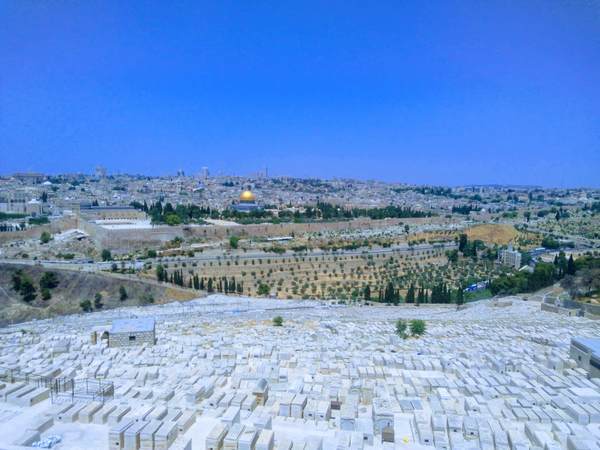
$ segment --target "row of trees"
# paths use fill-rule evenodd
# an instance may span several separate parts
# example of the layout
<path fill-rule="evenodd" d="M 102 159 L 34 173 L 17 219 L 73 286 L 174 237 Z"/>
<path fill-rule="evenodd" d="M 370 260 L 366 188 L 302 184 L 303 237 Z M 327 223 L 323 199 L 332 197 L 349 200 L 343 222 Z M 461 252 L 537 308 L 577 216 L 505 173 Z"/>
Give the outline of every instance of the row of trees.
<path fill-rule="evenodd" d="M 460 305 L 464 303 L 464 296 L 463 287 L 458 287 L 453 291 L 444 281 L 440 281 L 428 289 L 423 286 L 417 287 L 413 284 L 409 286 L 404 299 L 405 303 L 418 305 L 424 303 L 448 304 L 455 303 Z M 379 290 L 378 302 L 397 305 L 404 301 L 400 293 L 401 288 L 396 288 L 393 282 L 389 281 L 384 288 Z M 371 301 L 371 289 L 368 284 L 363 291 L 363 298 L 367 301 Z"/>
<path fill-rule="evenodd" d="M 17 270 L 11 277 L 12 285 L 13 290 L 21 295 L 22 300 L 28 303 L 33 302 L 37 297 L 37 290 L 31 277 L 26 274 L 21 270 Z M 59 285 L 59 280 L 54 272 L 44 272 L 39 281 L 39 286 L 41 294 L 41 298 L 44 300 L 48 300 L 52 298 L 51 290 L 55 288 Z"/>
<path fill-rule="evenodd" d="M 11 232 L 22 231 L 27 228 L 26 222 L 22 221 L 18 224 L 8 223 L 0 223 L 0 232 Z M 45 216 L 38 217 L 31 217 L 26 221 L 31 225 L 40 225 L 49 223 L 49 219 Z M 23 214 L 17 214 L 1 213 L 0 211 L 0 221 L 19 218 L 23 218 L 26 216 Z"/>
<path fill-rule="evenodd" d="M 501 275 L 491 281 L 489 287 L 492 294 L 514 294 L 538 290 L 566 277 L 571 277 L 564 283 L 570 289 L 581 294 L 589 294 L 600 287 L 600 258 L 586 257 L 575 261 L 572 257 L 566 258 L 562 251 L 555 259 L 554 263 L 538 263 L 532 273 L 526 271 Z M 446 304 L 454 303 L 460 306 L 465 301 L 463 284 L 452 289 L 443 279 L 430 286 L 410 284 L 404 299 L 401 294 L 401 289 L 390 280 L 385 286 L 378 289 L 378 296 L 373 300 L 372 287 L 367 284 L 357 294 L 357 298 L 361 297 L 366 301 L 375 300 L 384 303 L 396 305 L 403 302 L 418 305 L 423 303 Z M 161 264 L 156 267 L 157 280 L 210 292 L 237 293 L 243 293 L 243 284 L 233 278 L 201 278 L 196 274 L 188 277 L 186 283 L 182 270 L 176 270 L 169 274 Z M 271 290 L 270 285 L 260 281 L 258 288 L 258 295 L 268 295 Z M 586 272 L 576 272 L 584 268 Z"/>
<path fill-rule="evenodd" d="M 185 279 L 182 269 L 169 272 L 163 265 L 158 264 L 155 269 L 157 281 L 162 282 L 168 282 L 183 287 L 199 290 L 205 290 L 209 293 L 218 292 L 227 294 L 232 293 L 243 294 L 243 282 L 236 281 L 235 277 L 228 278 L 226 277 L 205 279 L 197 274 L 194 274 Z"/>
<path fill-rule="evenodd" d="M 600 288 L 600 280 L 596 283 L 598 287 L 594 288 L 594 280 L 600 278 L 600 258 L 588 256 L 574 260 L 572 255 L 567 259 L 563 251 L 555 257 L 554 263 L 547 263 L 541 262 L 537 263 L 532 273 L 526 272 L 518 272 L 514 274 L 505 274 L 491 281 L 490 288 L 493 294 L 514 294 L 522 292 L 531 292 L 549 286 L 555 282 L 570 277 L 564 283 L 566 289 L 571 291 L 575 296 L 580 294 L 588 295 L 595 290 Z"/>
<path fill-rule="evenodd" d="M 458 214 L 467 215 L 471 212 L 479 211 L 481 209 L 480 208 L 474 205 L 462 205 L 460 206 L 453 206 L 452 209 L 452 213 Z"/>
<path fill-rule="evenodd" d="M 171 203 L 166 203 L 163 207 L 160 201 L 145 209 L 151 217 L 154 223 L 165 223 L 169 225 L 177 225 L 182 223 L 201 222 L 202 217 L 208 217 L 212 215 L 209 208 L 205 208 L 192 204 L 187 205 L 179 204 L 173 207 Z"/>
<path fill-rule="evenodd" d="M 556 281 L 559 277 L 554 265 L 550 263 L 539 262 L 531 273 L 526 271 L 514 273 L 504 274 L 494 279 L 490 283 L 490 290 L 494 295 L 501 294 L 515 294 L 523 292 L 532 292 L 551 285 Z"/>
<path fill-rule="evenodd" d="M 560 242 L 552 237 L 550 236 L 546 236 L 542 239 L 541 243 L 542 247 L 553 250 L 561 248 L 560 247 Z"/>
<path fill-rule="evenodd" d="M 96 310 L 100 310 L 102 309 L 104 305 L 103 301 L 103 297 L 101 293 L 96 293 L 94 297 L 93 304 L 90 300 L 86 299 L 80 302 L 80 306 L 83 311 L 86 312 L 91 312 L 95 309 Z"/>
<path fill-rule="evenodd" d="M 600 213 L 600 201 L 594 201 L 589 208 L 586 204 L 586 206 L 584 206 L 583 210 L 587 210 L 587 209 L 591 210 L 594 214 L 596 213 Z"/>
<path fill-rule="evenodd" d="M 469 240 L 467 234 L 460 234 L 458 241 L 458 252 L 454 253 L 456 251 L 449 251 L 447 255 L 450 262 L 457 262 L 459 254 L 460 252 L 465 257 L 470 257 L 474 260 L 477 260 L 479 253 L 483 252 L 481 256 L 483 259 L 493 260 L 497 258 L 497 249 L 486 247 L 485 243 L 481 240 Z"/>
<path fill-rule="evenodd" d="M 280 222 L 294 221 L 299 222 L 315 220 L 327 220 L 342 219 L 347 220 L 360 217 L 368 217 L 372 219 L 399 218 L 430 217 L 432 213 L 415 210 L 409 207 L 400 207 L 392 205 L 380 208 L 341 208 L 335 205 L 324 202 L 317 203 L 315 207 L 306 207 L 304 211 L 279 211 L 277 216 L 265 209 L 259 209 L 247 212 L 240 212 L 233 209 L 219 210 L 193 204 L 179 204 L 175 206 L 168 202 L 164 204 L 160 201 L 149 205 L 145 202 L 134 201 L 130 205 L 147 213 L 151 218 L 152 222 L 171 225 L 177 225 L 182 223 L 199 222 L 206 218 L 245 221 L 256 219 L 269 219 Z"/>
<path fill-rule="evenodd" d="M 32 278 L 21 270 L 17 270 L 11 277 L 12 289 L 21 295 L 23 301 L 30 303 L 34 301 L 37 297 L 38 290 L 36 287 Z M 59 280 L 55 272 L 44 272 L 38 282 L 41 299 L 46 301 L 52 299 L 52 290 L 59 286 Z M 101 293 L 96 293 L 94 297 L 93 301 L 87 300 L 80 301 L 80 306 L 84 312 L 89 312 L 94 309 L 99 310 L 104 307 L 103 298 Z M 120 286 L 119 291 L 119 297 L 120 301 L 124 301 L 130 298 L 124 286 Z"/>
<path fill-rule="evenodd" d="M 0 212 L 0 221 L 2 221 L 12 219 L 17 219 L 24 218 L 27 216 L 24 214 L 16 213 L 12 213 Z"/>
<path fill-rule="evenodd" d="M 573 261 L 571 257 L 567 262 L 564 278 L 561 281 L 561 286 L 570 294 L 572 298 L 588 297 L 600 291 L 600 257 L 585 256 Z M 557 262 L 560 266 L 561 261 Z"/>
<path fill-rule="evenodd" d="M 516 294 L 522 292 L 532 292 L 551 285 L 555 282 L 561 280 L 566 274 L 573 275 L 575 272 L 575 264 L 571 255 L 567 261 L 564 252 L 560 252 L 553 263 L 538 262 L 532 272 L 523 271 L 523 272 L 504 274 L 492 280 L 490 284 L 490 289 L 494 295 L 499 294 Z"/>
<path fill-rule="evenodd" d="M 82 300 L 79 305 L 83 312 L 91 312 L 94 310 L 99 310 L 103 309 L 104 305 L 103 298 L 102 294 L 98 292 L 94 296 L 93 302 L 88 299 Z M 118 290 L 119 294 L 119 299 L 122 303 L 130 297 L 125 287 L 121 285 Z M 140 303 L 144 304 L 153 303 L 154 300 L 151 294 L 146 294 L 142 296 Z"/>
<path fill-rule="evenodd" d="M 392 205 L 379 208 L 342 208 L 327 202 L 318 202 L 315 207 L 306 207 L 304 212 L 297 211 L 293 213 L 294 220 L 309 220 L 320 219 L 324 220 L 345 219 L 350 219 L 364 217 L 368 217 L 375 220 L 387 218 L 402 218 L 429 217 L 433 214 L 429 212 L 415 210 L 409 207 L 400 207 Z M 282 210 L 278 215 L 285 217 L 287 212 Z"/>
<path fill-rule="evenodd" d="M 22 231 L 26 229 L 26 227 L 25 223 L 21 223 L 17 225 L 4 223 L 0 223 L 0 232 L 7 232 Z"/>

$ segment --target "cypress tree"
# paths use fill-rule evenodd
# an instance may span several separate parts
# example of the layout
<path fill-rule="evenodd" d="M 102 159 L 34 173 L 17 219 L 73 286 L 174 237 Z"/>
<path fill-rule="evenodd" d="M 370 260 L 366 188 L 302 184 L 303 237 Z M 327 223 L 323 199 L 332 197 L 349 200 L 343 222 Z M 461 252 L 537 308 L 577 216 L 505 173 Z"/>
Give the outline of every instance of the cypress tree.
<path fill-rule="evenodd" d="M 424 295 L 424 289 L 421 287 L 418 292 L 416 300 L 416 304 L 418 305 L 422 303 L 424 303 L 425 298 Z"/>
<path fill-rule="evenodd" d="M 456 304 L 460 306 L 461 305 L 464 303 L 464 294 L 462 286 L 460 286 L 457 288 L 456 295 Z"/>
<path fill-rule="evenodd" d="M 567 264 L 566 273 L 570 275 L 575 275 L 576 269 L 575 264 L 573 259 L 573 255 L 571 254 L 568 260 Z"/>
<path fill-rule="evenodd" d="M 415 289 L 414 284 L 410 284 L 409 288 L 406 295 L 406 303 L 414 303 L 415 301 Z"/>

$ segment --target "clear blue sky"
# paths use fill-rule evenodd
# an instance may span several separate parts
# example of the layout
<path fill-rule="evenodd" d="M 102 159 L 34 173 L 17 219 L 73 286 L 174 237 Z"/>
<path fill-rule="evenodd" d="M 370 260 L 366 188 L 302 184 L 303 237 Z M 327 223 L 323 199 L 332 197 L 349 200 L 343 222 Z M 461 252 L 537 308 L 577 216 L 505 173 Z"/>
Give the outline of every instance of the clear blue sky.
<path fill-rule="evenodd" d="M 600 2 L 593 0 L 457 1 L 269 1 L 183 1 L 1 0 L 0 5 L 0 174 L 29 169 L 47 172 L 90 172 L 100 163 L 113 172 L 168 174 L 180 168 L 191 174 L 208 165 L 211 171 L 245 175 L 267 165 L 273 175 L 370 178 L 428 184 L 504 183 L 555 186 L 600 186 Z"/>

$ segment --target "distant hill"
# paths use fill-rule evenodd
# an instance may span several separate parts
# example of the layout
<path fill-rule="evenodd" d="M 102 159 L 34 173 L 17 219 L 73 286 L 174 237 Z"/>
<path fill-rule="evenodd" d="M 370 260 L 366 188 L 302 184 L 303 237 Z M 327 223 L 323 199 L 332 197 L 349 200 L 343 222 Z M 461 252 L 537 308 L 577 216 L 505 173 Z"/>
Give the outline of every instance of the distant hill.
<path fill-rule="evenodd" d="M 94 305 L 94 297 L 99 292 L 102 296 L 103 309 L 146 304 L 152 299 L 157 303 L 165 303 L 177 300 L 188 300 L 203 295 L 186 289 L 175 288 L 171 285 L 165 286 L 141 280 L 130 280 L 125 277 L 112 274 L 92 273 L 55 269 L 48 269 L 36 266 L 31 266 L 0 264 L 0 325 L 30 320 L 35 318 L 40 319 L 60 315 L 83 312 L 79 302 L 88 300 Z M 13 290 L 12 276 L 20 269 L 25 278 L 29 278 L 36 289 L 36 298 L 29 303 L 24 301 L 20 292 Z M 40 281 L 45 272 L 54 272 L 58 285 L 50 290 L 51 296 L 50 300 L 42 300 Z M 123 286 L 127 295 L 127 300 L 120 301 L 120 286 Z"/>

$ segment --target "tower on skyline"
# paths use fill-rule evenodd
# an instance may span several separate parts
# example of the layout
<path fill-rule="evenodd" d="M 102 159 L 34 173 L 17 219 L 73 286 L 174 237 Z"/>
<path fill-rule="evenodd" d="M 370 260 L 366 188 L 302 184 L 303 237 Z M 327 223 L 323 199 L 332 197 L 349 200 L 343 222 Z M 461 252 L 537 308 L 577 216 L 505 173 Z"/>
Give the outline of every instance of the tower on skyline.
<path fill-rule="evenodd" d="M 106 167 L 99 165 L 95 167 L 95 173 L 96 177 L 101 178 L 101 179 L 106 178 L 107 174 L 107 170 Z"/>

